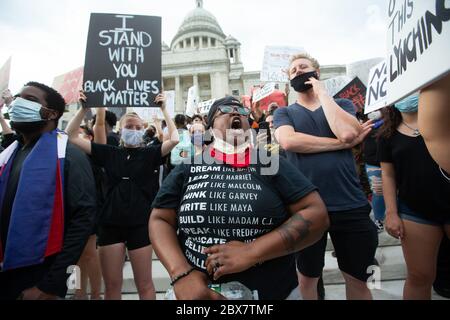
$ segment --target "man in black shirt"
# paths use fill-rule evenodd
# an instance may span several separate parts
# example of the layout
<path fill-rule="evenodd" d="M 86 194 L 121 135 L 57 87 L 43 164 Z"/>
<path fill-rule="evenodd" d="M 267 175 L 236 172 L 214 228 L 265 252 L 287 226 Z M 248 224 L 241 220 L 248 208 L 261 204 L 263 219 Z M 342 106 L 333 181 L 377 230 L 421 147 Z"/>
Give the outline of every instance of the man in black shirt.
<path fill-rule="evenodd" d="M 71 144 L 64 143 L 64 135 L 56 130 L 57 124 L 64 111 L 65 103 L 61 95 L 51 88 L 39 83 L 29 82 L 20 92 L 10 110 L 11 124 L 20 137 L 17 143 L 8 148 L 5 153 L 12 151 L 11 157 L 4 162 L 0 172 L 0 192 L 3 196 L 0 200 L 0 299 L 54 299 L 65 296 L 67 289 L 68 267 L 76 265 L 92 229 L 94 220 L 96 204 L 95 197 L 95 186 L 91 168 L 85 155 Z M 32 230 L 49 229 L 45 255 L 37 261 L 32 259 L 30 261 L 17 263 L 17 252 L 7 249 L 17 246 L 17 242 L 23 242 L 23 238 L 27 236 L 28 228 Z M 26 195 L 22 190 L 27 188 L 37 190 L 36 186 L 24 186 L 22 180 L 40 178 L 44 184 L 37 187 L 43 189 L 45 180 L 52 181 L 46 164 L 53 161 L 37 156 L 55 150 L 48 147 L 47 141 L 56 141 L 58 153 L 54 160 L 65 159 L 56 165 L 56 191 L 49 193 L 49 197 L 36 198 L 33 194 Z M 18 223 L 18 216 L 23 217 L 26 213 L 17 209 L 18 205 L 27 202 L 32 202 L 29 207 L 37 210 L 28 212 L 29 221 Z M 41 208 L 47 206 L 50 201 L 51 223 L 40 218 Z M 42 244 L 31 240 L 23 251 L 27 254 L 37 251 Z M 54 224 L 57 213 L 61 213 L 59 223 Z M 50 247 L 54 238 L 57 247 Z M 40 169 L 30 173 L 30 168 Z M 24 224 L 27 230 L 19 230 Z M 63 198 L 58 202 L 58 195 Z M 55 201 L 48 199 L 54 196 Z M 66 151 L 60 155 L 60 150 Z M 14 258 L 16 263 L 11 263 Z"/>

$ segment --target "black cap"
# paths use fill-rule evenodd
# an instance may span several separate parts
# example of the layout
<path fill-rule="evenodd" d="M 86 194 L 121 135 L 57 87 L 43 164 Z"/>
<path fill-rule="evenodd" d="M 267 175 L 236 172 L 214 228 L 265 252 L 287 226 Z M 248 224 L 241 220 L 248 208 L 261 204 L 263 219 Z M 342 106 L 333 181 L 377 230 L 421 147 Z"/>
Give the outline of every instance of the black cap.
<path fill-rule="evenodd" d="M 207 129 L 208 129 L 213 126 L 212 125 L 213 120 L 214 116 L 216 113 L 219 106 L 237 106 L 244 107 L 240 102 L 240 101 L 235 98 L 231 96 L 226 96 L 226 97 L 216 100 L 212 105 L 209 111 L 207 118 Z"/>

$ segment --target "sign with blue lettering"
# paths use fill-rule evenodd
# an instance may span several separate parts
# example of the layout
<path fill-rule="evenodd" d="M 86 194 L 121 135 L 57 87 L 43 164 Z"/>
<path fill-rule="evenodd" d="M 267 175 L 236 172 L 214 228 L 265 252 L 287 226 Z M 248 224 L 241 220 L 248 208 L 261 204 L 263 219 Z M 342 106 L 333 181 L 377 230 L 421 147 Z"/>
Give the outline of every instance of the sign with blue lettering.
<path fill-rule="evenodd" d="M 450 69 L 450 2 L 446 0 L 390 0 L 388 7 L 388 17 L 387 46 L 388 50 L 387 61 L 388 84 L 387 91 L 387 105 L 392 104 L 413 93 L 448 73 Z"/>
<path fill-rule="evenodd" d="M 154 102 L 155 97 L 161 90 L 161 17 L 114 14 L 105 14 L 91 13 L 84 69 L 84 90 L 87 97 L 87 107 L 94 107 L 104 106 L 109 107 L 158 107 Z"/>

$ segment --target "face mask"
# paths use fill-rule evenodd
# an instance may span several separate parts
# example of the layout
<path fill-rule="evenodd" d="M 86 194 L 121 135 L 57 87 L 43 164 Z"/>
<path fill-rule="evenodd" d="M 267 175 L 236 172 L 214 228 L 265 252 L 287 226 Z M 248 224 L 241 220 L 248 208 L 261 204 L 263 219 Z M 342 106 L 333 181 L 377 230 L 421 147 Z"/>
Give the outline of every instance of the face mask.
<path fill-rule="evenodd" d="M 11 121 L 18 123 L 22 123 L 39 122 L 45 119 L 41 118 L 40 112 L 42 105 L 36 102 L 31 101 L 18 97 L 11 104 L 8 111 L 9 116 Z"/>
<path fill-rule="evenodd" d="M 191 137 L 191 143 L 195 146 L 202 146 L 203 144 L 203 133 L 201 132 L 194 132 L 192 136 Z"/>
<path fill-rule="evenodd" d="M 318 80 L 318 76 L 316 71 L 313 71 L 311 72 L 304 73 L 298 76 L 297 76 L 290 81 L 291 86 L 293 87 L 296 92 L 304 92 L 312 88 L 312 85 L 304 83 L 310 80 L 308 79 L 312 77 Z"/>
<path fill-rule="evenodd" d="M 379 111 L 375 111 L 368 114 L 368 119 L 371 120 L 375 120 L 373 121 L 380 119 L 381 117 L 381 112 Z"/>
<path fill-rule="evenodd" d="M 124 128 L 122 130 L 121 138 L 124 142 L 126 145 L 133 146 L 138 146 L 143 142 L 144 130 L 132 130 Z"/>
<path fill-rule="evenodd" d="M 415 93 L 417 94 L 410 95 L 410 96 L 395 104 L 395 108 L 399 110 L 400 112 L 405 113 L 410 113 L 417 112 L 418 110 L 418 106 L 419 94 Z"/>
<path fill-rule="evenodd" d="M 235 148 L 232 144 L 228 143 L 228 142 L 214 136 L 214 148 L 224 154 L 240 154 L 250 147 L 250 143 L 247 141 L 239 145 Z"/>

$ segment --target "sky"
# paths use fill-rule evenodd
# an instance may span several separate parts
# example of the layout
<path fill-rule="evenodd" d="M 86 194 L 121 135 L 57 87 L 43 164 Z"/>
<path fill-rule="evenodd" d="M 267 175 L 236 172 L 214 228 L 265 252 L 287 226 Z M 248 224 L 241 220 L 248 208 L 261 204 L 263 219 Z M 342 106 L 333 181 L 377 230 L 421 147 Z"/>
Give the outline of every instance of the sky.
<path fill-rule="evenodd" d="M 385 50 L 387 0 L 255 0 L 204 0 L 204 8 L 215 16 L 225 34 L 234 36 L 241 44 L 241 53 L 245 71 L 261 71 L 265 46 L 273 45 L 303 47 L 323 65 L 332 64 L 345 64 L 366 59 L 385 56 Z M 84 60 L 90 13 L 115 13 L 158 16 L 162 16 L 162 40 L 169 45 L 187 13 L 195 8 L 195 0 L 0 0 L 0 68 L 12 55 L 12 65 L 10 81 L 10 89 L 16 93 L 27 81 L 38 81 L 51 85 L 55 77 L 84 65 Z"/>

